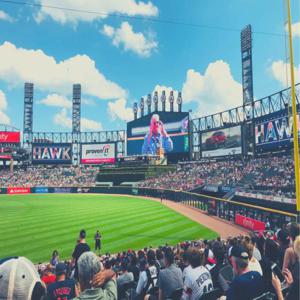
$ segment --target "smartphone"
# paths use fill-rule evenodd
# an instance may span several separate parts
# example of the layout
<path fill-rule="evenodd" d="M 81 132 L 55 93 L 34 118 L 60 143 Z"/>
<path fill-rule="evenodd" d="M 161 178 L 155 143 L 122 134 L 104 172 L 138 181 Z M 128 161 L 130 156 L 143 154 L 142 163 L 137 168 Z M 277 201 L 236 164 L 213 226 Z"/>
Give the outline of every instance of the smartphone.
<path fill-rule="evenodd" d="M 285 281 L 285 279 L 281 271 L 277 265 L 278 264 L 273 263 L 275 264 L 272 264 L 271 269 L 274 274 L 278 277 L 281 283 Z"/>

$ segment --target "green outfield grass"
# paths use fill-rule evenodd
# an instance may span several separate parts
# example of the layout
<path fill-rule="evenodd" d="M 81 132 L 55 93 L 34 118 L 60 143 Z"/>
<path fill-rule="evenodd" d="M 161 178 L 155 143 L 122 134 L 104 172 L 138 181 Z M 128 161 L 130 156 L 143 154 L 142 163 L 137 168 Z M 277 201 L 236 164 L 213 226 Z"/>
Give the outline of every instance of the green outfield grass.
<path fill-rule="evenodd" d="M 57 194 L 37 195 L 0 195 L 0 258 L 11 256 L 26 256 L 34 262 L 43 262 L 48 261 L 53 250 L 58 249 L 61 258 L 70 258 L 80 229 L 85 229 L 87 233 L 87 241 L 91 247 L 94 247 L 93 236 L 96 230 L 100 229 L 102 236 L 103 252 L 115 253 L 121 250 L 138 249 L 147 246 L 156 246 L 167 243 L 171 245 L 181 241 L 201 238 L 212 239 L 218 235 L 209 229 L 156 202 L 136 197 L 101 195 L 70 194 L 62 195 Z"/>

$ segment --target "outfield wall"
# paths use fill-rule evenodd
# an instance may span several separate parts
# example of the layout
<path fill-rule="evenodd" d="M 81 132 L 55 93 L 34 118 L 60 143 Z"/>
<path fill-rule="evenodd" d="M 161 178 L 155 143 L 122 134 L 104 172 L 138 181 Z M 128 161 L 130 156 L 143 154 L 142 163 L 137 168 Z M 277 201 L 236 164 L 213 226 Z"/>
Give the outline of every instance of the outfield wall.
<path fill-rule="evenodd" d="M 119 194 L 151 197 L 159 199 L 161 198 L 191 206 L 204 212 L 238 224 L 247 228 L 252 226 L 256 226 L 259 222 L 264 222 L 269 221 L 272 228 L 281 227 L 289 222 L 296 221 L 296 208 L 282 209 L 282 203 L 272 202 L 272 205 L 267 205 L 263 206 L 256 203 L 246 203 L 243 201 L 234 201 L 193 193 L 174 190 L 162 189 L 155 189 L 147 188 L 114 186 L 112 187 L 27 187 L 16 187 L 0 188 L 0 194 L 30 194 L 67 193 L 65 194 L 74 193 L 80 194 L 83 193 L 111 194 Z M 245 216 L 245 220 L 241 220 L 239 216 Z"/>

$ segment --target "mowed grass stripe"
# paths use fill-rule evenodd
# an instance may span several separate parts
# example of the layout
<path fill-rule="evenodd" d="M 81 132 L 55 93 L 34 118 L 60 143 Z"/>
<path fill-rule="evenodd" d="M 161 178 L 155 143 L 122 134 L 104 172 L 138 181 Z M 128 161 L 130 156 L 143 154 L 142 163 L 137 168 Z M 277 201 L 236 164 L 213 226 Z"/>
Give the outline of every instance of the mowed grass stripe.
<path fill-rule="evenodd" d="M 42 221 L 47 223 L 49 227 L 58 223 L 58 220 L 64 222 L 72 220 L 79 224 L 81 220 L 85 221 L 87 217 L 92 218 L 99 218 L 99 222 L 104 223 L 104 221 L 108 223 L 113 223 L 118 218 L 122 216 L 124 220 L 126 218 L 123 216 L 128 216 L 128 219 L 139 216 L 140 215 L 151 214 L 156 210 L 147 208 L 145 209 L 136 211 L 133 215 L 131 210 L 113 214 L 113 213 L 103 216 L 100 213 L 93 210 L 85 210 L 81 211 L 78 215 L 71 212 L 66 212 L 65 214 L 57 215 L 49 217 L 47 216 L 35 218 L 33 216 L 24 218 L 23 222 L 19 222 L 15 218 L 16 225 L 8 230 L 12 233 L 15 231 L 17 231 L 25 225 L 29 229 L 34 230 L 34 228 L 37 228 L 36 225 L 40 224 Z M 112 221 L 106 221 L 110 219 Z M 30 222 L 30 225 L 27 224 Z M 2 224 L 3 226 L 6 224 Z"/>
<path fill-rule="evenodd" d="M 73 220 L 69 222 L 69 221 L 64 220 L 64 226 L 56 221 L 56 225 L 49 226 L 49 222 L 47 222 L 48 227 L 41 228 L 34 226 L 33 228 L 30 226 L 25 230 L 30 232 L 32 238 L 34 238 L 34 242 L 39 242 L 47 238 L 51 238 L 53 236 L 53 232 L 56 232 L 56 238 L 59 239 L 67 233 L 70 235 L 70 231 L 69 227 L 74 227 L 74 232 L 73 238 L 76 238 L 81 227 L 89 231 L 89 229 L 101 228 L 101 231 L 108 235 L 114 232 L 121 234 L 122 229 L 124 228 L 124 223 L 128 227 L 136 228 L 134 227 L 142 221 L 138 220 L 132 220 L 131 215 L 126 218 L 122 219 L 122 223 L 117 223 L 116 224 L 114 220 L 115 225 L 111 225 L 102 220 L 101 223 L 105 224 L 104 226 L 100 225 L 99 220 L 93 220 L 93 222 L 86 223 L 87 215 L 77 219 Z M 162 218 L 166 222 L 170 222 L 165 220 L 165 216 L 167 219 L 167 210 L 164 214 L 157 216 L 152 213 L 148 213 L 153 217 L 147 219 L 147 224 L 144 228 L 151 226 L 148 223 L 155 222 Z M 8 231 L 8 234 L 13 234 L 19 242 L 17 243 L 22 243 L 26 241 L 28 237 L 18 231 L 14 231 L 12 232 Z M 12 240 L 7 242 L 6 244 L 2 246 L 0 244 L 0 251 L 2 247 L 6 247 L 13 246 L 16 242 Z M 107 227 L 110 230 L 106 230 Z M 48 229 L 51 228 L 51 230 Z"/>
<path fill-rule="evenodd" d="M 180 241 L 196 238 L 211 238 L 216 237 L 216 233 L 196 223 L 160 204 L 160 203 L 140 198 L 115 195 L 74 195 L 51 194 L 47 195 L 0 196 L 0 227 L 7 235 L 0 237 L 0 258 L 11 255 L 22 255 L 26 256 L 35 262 L 48 261 L 53 250 L 58 249 L 61 258 L 70 258 L 80 229 L 85 227 L 90 247 L 94 247 L 93 235 L 99 226 L 103 236 L 103 251 L 117 252 L 129 248 L 138 249 L 148 245 L 157 246 L 166 242 L 174 244 Z"/>

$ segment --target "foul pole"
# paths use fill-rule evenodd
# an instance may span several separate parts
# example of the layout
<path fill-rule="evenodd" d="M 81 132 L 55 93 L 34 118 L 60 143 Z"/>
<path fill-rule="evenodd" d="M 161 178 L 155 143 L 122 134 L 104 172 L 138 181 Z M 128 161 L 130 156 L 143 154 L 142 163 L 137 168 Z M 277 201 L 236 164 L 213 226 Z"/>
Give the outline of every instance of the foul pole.
<path fill-rule="evenodd" d="M 287 0 L 288 27 L 289 39 L 290 64 L 291 87 L 292 107 L 293 129 L 293 134 L 294 156 L 295 177 L 296 195 L 296 202 L 298 221 L 300 221 L 300 185 L 299 162 L 299 148 L 298 135 L 297 108 L 295 88 L 294 67 L 293 51 L 292 30 L 292 26 L 290 0 Z"/>

